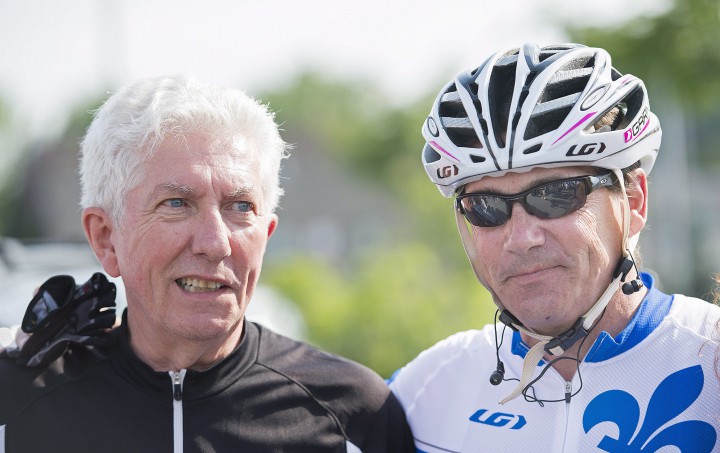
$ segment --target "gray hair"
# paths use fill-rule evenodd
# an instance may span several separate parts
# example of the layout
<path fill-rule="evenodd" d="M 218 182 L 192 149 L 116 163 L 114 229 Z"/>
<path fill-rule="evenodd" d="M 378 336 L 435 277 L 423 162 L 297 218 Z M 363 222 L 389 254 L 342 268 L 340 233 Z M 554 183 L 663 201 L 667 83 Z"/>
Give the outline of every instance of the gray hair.
<path fill-rule="evenodd" d="M 125 196 L 142 181 L 144 164 L 150 159 L 161 142 L 167 137 L 182 137 L 192 133 L 202 133 L 228 141 L 234 146 L 241 141 L 248 144 L 247 153 L 255 153 L 258 158 L 265 212 L 274 212 L 283 192 L 279 184 L 280 162 L 287 154 L 287 147 L 281 138 L 272 112 L 264 105 L 238 90 L 206 84 L 190 77 L 172 76 L 140 80 L 119 90 L 98 109 L 81 145 L 80 172 L 82 193 L 81 207 L 100 207 L 109 212 L 115 222 L 122 218 Z M 243 140 L 232 140 L 240 136 Z"/>

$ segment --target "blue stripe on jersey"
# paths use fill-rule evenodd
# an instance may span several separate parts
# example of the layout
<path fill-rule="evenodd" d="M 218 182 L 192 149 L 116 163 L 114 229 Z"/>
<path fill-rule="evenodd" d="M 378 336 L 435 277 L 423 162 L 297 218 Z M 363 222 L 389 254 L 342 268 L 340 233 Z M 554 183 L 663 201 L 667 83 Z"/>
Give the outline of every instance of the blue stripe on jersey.
<path fill-rule="evenodd" d="M 648 274 L 642 273 L 641 276 L 644 284 L 649 290 L 637 311 L 627 326 L 614 338 L 604 332 L 600 334 L 585 358 L 585 362 L 599 362 L 607 360 L 633 348 L 654 331 L 670 311 L 674 297 L 663 293 L 654 287 L 653 278 Z"/>

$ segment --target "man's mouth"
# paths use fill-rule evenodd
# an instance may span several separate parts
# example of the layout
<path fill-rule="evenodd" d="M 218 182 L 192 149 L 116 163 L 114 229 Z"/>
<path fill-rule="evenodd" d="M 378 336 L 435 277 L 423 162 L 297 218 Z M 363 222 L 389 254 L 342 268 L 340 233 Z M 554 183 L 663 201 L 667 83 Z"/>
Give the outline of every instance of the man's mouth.
<path fill-rule="evenodd" d="M 215 281 L 193 278 L 181 278 L 176 280 L 176 283 L 184 290 L 190 292 L 208 292 L 217 290 L 226 286 Z"/>
<path fill-rule="evenodd" d="M 530 268 L 522 270 L 516 270 L 509 274 L 505 277 L 505 281 L 513 279 L 517 279 L 521 280 L 525 279 L 536 278 L 554 269 L 559 266 L 547 266 L 543 267 Z"/>

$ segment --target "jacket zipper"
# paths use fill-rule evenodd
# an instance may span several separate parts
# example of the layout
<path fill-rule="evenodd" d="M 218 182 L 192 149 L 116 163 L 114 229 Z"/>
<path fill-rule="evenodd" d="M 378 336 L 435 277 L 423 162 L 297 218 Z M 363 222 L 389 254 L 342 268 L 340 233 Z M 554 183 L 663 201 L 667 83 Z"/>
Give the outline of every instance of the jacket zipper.
<path fill-rule="evenodd" d="M 171 371 L 169 372 L 171 379 L 173 395 L 173 437 L 174 453 L 183 453 L 183 409 L 182 405 L 183 393 L 183 381 L 187 370 L 183 369 L 179 371 Z"/>

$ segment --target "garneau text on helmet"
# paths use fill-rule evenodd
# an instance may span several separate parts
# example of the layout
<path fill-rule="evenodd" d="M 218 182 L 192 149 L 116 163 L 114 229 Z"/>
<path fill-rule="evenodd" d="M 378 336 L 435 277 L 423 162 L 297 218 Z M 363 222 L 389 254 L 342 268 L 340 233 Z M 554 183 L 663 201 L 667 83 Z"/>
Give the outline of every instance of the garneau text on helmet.
<path fill-rule="evenodd" d="M 625 142 L 629 142 L 640 135 L 645 129 L 649 123 L 648 120 L 648 115 L 649 109 L 646 107 L 643 112 L 630 129 L 626 130 L 624 134 Z"/>

